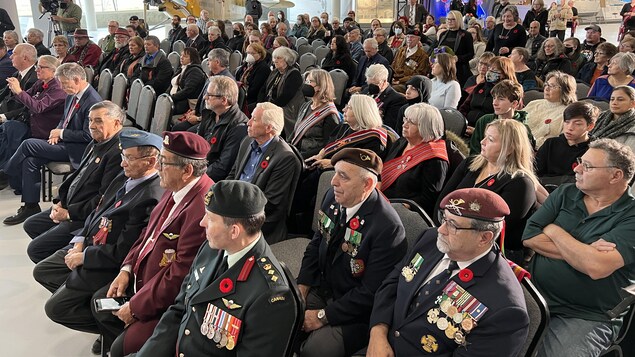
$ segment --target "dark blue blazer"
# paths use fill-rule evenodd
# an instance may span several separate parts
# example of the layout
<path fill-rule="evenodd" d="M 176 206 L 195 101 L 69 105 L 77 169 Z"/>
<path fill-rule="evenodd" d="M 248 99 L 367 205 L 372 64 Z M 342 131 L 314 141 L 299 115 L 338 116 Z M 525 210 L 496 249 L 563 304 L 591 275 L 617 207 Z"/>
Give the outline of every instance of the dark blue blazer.
<path fill-rule="evenodd" d="M 316 232 L 312 240 L 307 247 L 302 262 L 302 266 L 297 280 L 299 284 L 316 287 L 330 292 L 332 299 L 325 308 L 326 316 L 330 325 L 342 327 L 347 356 L 355 352 L 368 343 L 368 323 L 375 293 L 387 275 L 406 253 L 407 247 L 405 232 L 400 219 L 388 200 L 375 189 L 355 214 L 360 224 L 356 230 L 363 236 L 357 254 L 353 257 L 341 249 L 344 234 L 351 221 L 344 227 L 334 227 L 333 236 L 328 243 L 320 231 Z M 333 222 L 337 222 L 340 205 L 335 201 L 332 187 L 325 196 L 321 209 Z M 362 273 L 357 276 L 353 275 L 351 265 L 352 259 L 361 259 L 365 267 Z"/>
<path fill-rule="evenodd" d="M 359 62 L 355 76 L 352 83 L 352 86 L 362 87 L 366 85 L 366 78 L 365 74 L 366 70 L 370 65 L 375 64 L 381 64 L 385 66 L 390 72 L 390 64 L 387 59 L 378 53 L 373 56 L 374 57 L 369 58 L 365 55 L 361 57 Z"/>
<path fill-rule="evenodd" d="M 466 282 L 461 281 L 458 274 L 450 278 L 488 308 L 466 338 L 468 344 L 466 349 L 447 337 L 445 333 L 427 319 L 428 310 L 440 307 L 436 300 L 438 296 L 429 296 L 408 315 L 408 311 L 418 289 L 444 256 L 436 247 L 437 235 L 437 228 L 431 228 L 426 231 L 400 263 L 393 270 L 384 281 L 376 294 L 370 322 L 371 327 L 381 323 L 391 326 L 388 337 L 396 356 L 432 355 L 437 356 L 517 356 L 523 346 L 527 336 L 529 321 L 522 289 L 506 260 L 494 249 L 468 267 L 473 273 L 472 279 Z M 423 263 L 411 282 L 407 282 L 401 273 L 403 267 L 407 266 L 417 252 L 423 257 Z M 425 353 L 421 341 L 424 336 L 433 338 L 438 345 L 437 353 Z M 444 312 L 440 312 L 438 317 L 446 317 Z"/>
<path fill-rule="evenodd" d="M 85 150 L 92 139 L 89 129 L 89 121 L 88 116 L 90 108 L 96 103 L 101 102 L 102 99 L 95 89 L 89 85 L 86 91 L 82 96 L 79 102 L 79 109 L 70 108 L 73 100 L 73 96 L 67 96 L 64 107 L 64 113 L 56 129 L 64 129 L 62 142 L 65 146 L 69 155 L 70 161 L 74 168 L 78 168 Z M 64 121 L 70 110 L 74 110 L 74 113 L 65 129 L 63 127 Z"/>

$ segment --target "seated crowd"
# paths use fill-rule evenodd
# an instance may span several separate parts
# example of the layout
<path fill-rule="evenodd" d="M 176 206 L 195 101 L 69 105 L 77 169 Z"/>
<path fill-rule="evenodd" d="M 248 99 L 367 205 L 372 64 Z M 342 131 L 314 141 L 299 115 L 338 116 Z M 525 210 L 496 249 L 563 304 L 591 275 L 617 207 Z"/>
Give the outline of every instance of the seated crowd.
<path fill-rule="evenodd" d="M 517 356 L 527 343 L 530 321 L 520 280 L 527 271 L 552 312 L 546 334 L 537 348 L 538 356 L 599 356 L 616 338 L 625 313 L 615 318 L 605 314 L 621 302 L 620 291 L 635 282 L 635 201 L 629 186 L 635 173 L 635 33 L 627 33 L 618 47 L 602 39 L 599 25 L 586 26 L 586 41 L 564 37 L 573 2 L 547 8 L 537 0 L 523 22 L 516 7 L 500 0 L 484 25 L 474 19 L 476 4 L 453 8 L 440 26 L 417 0 L 408 0 L 403 16 L 386 28 L 375 18 L 364 32 L 350 10 L 345 19 L 303 15 L 291 26 L 281 11 L 260 24 L 247 14 L 244 23 L 210 19 L 205 9 L 199 18 L 173 16 L 166 40 L 150 34 L 134 15 L 128 28 L 110 20 L 106 37 L 96 45 L 86 29 L 75 29 L 70 46 L 66 35 L 53 38 L 54 56 L 42 44 L 43 32 L 31 28 L 24 44 L 8 29 L 0 43 L 0 101 L 0 189 L 11 188 L 24 202 L 15 215 L 3 219 L 6 225 L 20 224 L 31 239 L 26 252 L 35 265 L 33 278 L 53 294 L 44 305 L 48 318 L 69 328 L 99 335 L 92 352 L 109 351 L 111 356 L 236 355 L 284 356 L 291 348 L 300 356 L 411 356 L 416 355 Z M 161 132 L 151 133 L 140 127 L 125 127 L 126 110 L 96 92 L 103 69 L 171 96 L 174 117 Z M 300 331 L 295 331 L 294 285 L 269 246 L 294 236 L 309 236 L 296 279 L 305 308 Z M 40 209 L 40 169 L 51 162 L 68 163 L 72 172 L 62 182 L 50 209 Z M 409 237 L 391 199 L 406 199 L 405 208 L 422 211 L 435 225 L 416 238 Z M 321 40 L 328 49 L 322 62 L 301 70 L 296 44 L 302 36 L 310 44 Z M 161 46 L 179 50 L 180 64 L 174 66 Z M 112 297 L 121 304 L 111 313 L 98 305 Z M 240 53 L 239 68 L 230 68 L 230 54 Z M 332 177 L 325 192 L 318 194 L 325 177 Z M 96 70 L 92 82 L 85 75 L 88 65 Z M 464 128 L 452 131 L 449 124 L 458 120 Z M 580 99 L 580 82 L 587 86 Z"/>

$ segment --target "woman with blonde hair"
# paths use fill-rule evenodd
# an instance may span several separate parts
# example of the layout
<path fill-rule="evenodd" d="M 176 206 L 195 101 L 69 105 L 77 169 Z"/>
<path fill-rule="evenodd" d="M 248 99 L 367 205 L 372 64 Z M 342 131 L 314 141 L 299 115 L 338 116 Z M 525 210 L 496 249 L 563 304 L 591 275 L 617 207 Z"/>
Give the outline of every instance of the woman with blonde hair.
<path fill-rule="evenodd" d="M 348 104 L 344 109 L 344 119 L 345 123 L 340 125 L 331 137 L 329 143 L 317 154 L 305 160 L 313 168 L 327 169 L 332 167 L 329 159 L 343 148 L 359 148 L 373 150 L 379 157 L 384 157 L 388 142 L 388 135 L 386 131 L 382 126 L 382 120 L 378 109 L 374 99 L 369 96 L 361 94 L 353 94 L 350 99 Z"/>
<path fill-rule="evenodd" d="M 63 61 L 65 56 L 67 55 L 69 47 L 69 43 L 67 37 L 63 35 L 58 35 L 53 38 L 53 42 L 52 43 L 55 50 L 56 56 L 56 58 L 60 60 L 60 62 Z"/>
<path fill-rule="evenodd" d="M 381 177 L 381 191 L 389 198 L 404 198 L 412 200 L 424 209 L 428 215 L 433 215 L 434 205 L 443 186 L 449 167 L 449 162 L 444 135 L 444 124 L 443 119 L 438 109 L 426 103 L 418 103 L 410 106 L 405 111 L 402 136 L 391 148 L 386 157 Z"/>
<path fill-rule="evenodd" d="M 289 143 L 295 146 L 303 157 L 307 158 L 317 154 L 327 143 L 330 136 L 336 128 L 340 121 L 338 111 L 334 103 L 335 92 L 333 83 L 331 77 L 327 71 L 320 69 L 315 69 L 308 72 L 305 82 L 302 87 L 302 94 L 311 100 L 303 104 L 300 108 L 294 130 L 289 139 Z"/>
<path fill-rule="evenodd" d="M 510 209 L 510 213 L 505 220 L 505 235 L 502 244 L 506 257 L 521 265 L 523 259 L 523 247 L 521 241 L 522 234 L 525 225 L 537 200 L 536 188 L 540 187 L 533 170 L 534 154 L 528 136 L 526 127 L 521 123 L 515 120 L 497 119 L 486 126 L 484 138 L 481 142 L 481 150 L 480 154 L 470 157 L 463 161 L 455 171 L 438 197 L 443 197 L 454 190 L 469 187 L 477 187 L 492 191 L 500 195 L 506 202 Z"/>
<path fill-rule="evenodd" d="M 457 67 L 457 81 L 463 86 L 471 75 L 469 60 L 470 61 L 474 56 L 474 48 L 471 34 L 461 28 L 463 21 L 463 17 L 460 11 L 453 10 L 447 13 L 446 22 L 448 29 L 439 36 L 438 47 L 446 46 L 452 50 L 457 58 L 456 69 Z"/>

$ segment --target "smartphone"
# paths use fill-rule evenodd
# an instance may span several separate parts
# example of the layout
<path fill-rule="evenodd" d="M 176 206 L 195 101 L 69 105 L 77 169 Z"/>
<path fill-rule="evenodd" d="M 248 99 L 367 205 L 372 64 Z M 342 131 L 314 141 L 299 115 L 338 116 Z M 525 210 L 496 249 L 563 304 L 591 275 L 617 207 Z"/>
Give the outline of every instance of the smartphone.
<path fill-rule="evenodd" d="M 117 311 L 130 299 L 127 297 L 119 297 L 115 298 L 107 298 L 97 299 L 94 301 L 96 310 L 98 312 L 106 312 Z"/>

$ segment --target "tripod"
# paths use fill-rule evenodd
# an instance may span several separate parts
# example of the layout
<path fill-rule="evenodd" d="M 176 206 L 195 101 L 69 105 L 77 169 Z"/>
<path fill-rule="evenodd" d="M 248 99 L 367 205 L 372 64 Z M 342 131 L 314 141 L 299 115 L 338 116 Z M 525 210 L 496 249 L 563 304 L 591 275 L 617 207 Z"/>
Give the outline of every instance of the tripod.
<path fill-rule="evenodd" d="M 52 20 L 50 16 L 49 17 L 49 21 L 47 35 L 47 39 L 49 44 L 49 48 L 52 48 L 53 45 L 52 36 L 62 35 L 63 33 L 61 26 L 57 21 Z M 40 19 L 45 15 L 51 12 L 45 12 L 38 18 Z M 53 15 L 52 12 L 51 15 Z"/>

